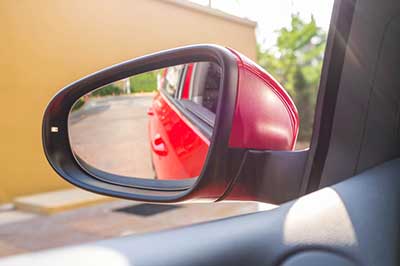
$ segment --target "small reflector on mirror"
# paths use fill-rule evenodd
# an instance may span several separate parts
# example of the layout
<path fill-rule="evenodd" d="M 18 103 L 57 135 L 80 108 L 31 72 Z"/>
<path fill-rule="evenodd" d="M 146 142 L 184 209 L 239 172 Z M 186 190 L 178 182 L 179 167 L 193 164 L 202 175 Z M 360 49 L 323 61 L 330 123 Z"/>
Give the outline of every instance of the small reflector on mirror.
<path fill-rule="evenodd" d="M 58 127 L 51 127 L 51 132 L 58 132 Z"/>

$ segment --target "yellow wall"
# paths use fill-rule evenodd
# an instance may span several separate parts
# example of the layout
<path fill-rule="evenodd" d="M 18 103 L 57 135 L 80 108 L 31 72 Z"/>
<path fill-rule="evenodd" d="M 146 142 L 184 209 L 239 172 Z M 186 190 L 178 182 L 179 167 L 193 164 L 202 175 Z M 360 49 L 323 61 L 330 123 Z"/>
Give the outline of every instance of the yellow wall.
<path fill-rule="evenodd" d="M 207 42 L 230 46 L 242 52 L 251 58 L 255 58 L 256 54 L 254 23 L 227 18 L 220 14 L 211 14 L 168 1 L 156 0 L 115 0 L 111 1 L 89 0 L 0 0 L 0 62 L 1 92 L 0 115 L 1 119 L 0 150 L 0 203 L 9 201 L 15 196 L 46 191 L 68 187 L 69 185 L 54 173 L 45 159 L 41 144 L 41 118 L 47 103 L 59 89 L 71 82 L 97 70 L 119 62 L 152 52 L 183 45 Z"/>

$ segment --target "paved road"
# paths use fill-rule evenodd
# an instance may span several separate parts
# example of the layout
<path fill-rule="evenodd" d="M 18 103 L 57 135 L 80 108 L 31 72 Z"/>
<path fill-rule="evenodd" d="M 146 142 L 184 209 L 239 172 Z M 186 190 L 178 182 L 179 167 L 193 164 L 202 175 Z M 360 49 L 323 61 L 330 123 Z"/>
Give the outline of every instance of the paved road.
<path fill-rule="evenodd" d="M 201 203 L 177 205 L 160 211 L 159 205 L 153 206 L 141 203 L 122 200 L 112 202 L 65 212 L 49 216 L 35 216 L 26 220 L 4 224 L 0 224 L 0 257 L 36 251 L 106 239 L 121 236 L 156 231 L 211 220 L 258 211 L 260 206 L 256 203 Z M 117 211 L 130 206 L 134 213 Z M 273 205 L 263 205 L 265 209 L 273 208 Z M 0 221 L 2 215 L 0 211 Z"/>
<path fill-rule="evenodd" d="M 152 95 L 138 96 L 128 96 L 111 96 L 100 98 L 90 98 L 88 102 L 80 109 L 72 113 L 70 117 L 70 137 L 73 148 L 77 155 L 91 165 L 101 170 L 119 175 L 140 177 L 147 178 L 153 178 L 154 174 L 151 165 L 150 150 L 148 136 L 148 121 L 147 110 L 152 101 Z"/>

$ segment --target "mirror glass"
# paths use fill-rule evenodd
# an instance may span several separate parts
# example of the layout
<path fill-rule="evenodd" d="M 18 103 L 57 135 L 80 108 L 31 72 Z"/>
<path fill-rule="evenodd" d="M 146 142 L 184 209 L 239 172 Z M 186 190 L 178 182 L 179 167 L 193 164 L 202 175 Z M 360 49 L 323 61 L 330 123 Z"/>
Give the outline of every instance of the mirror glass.
<path fill-rule="evenodd" d="M 79 164 L 87 171 L 100 177 L 112 178 L 125 177 L 133 177 L 150 179 L 177 180 L 192 178 L 199 176 L 205 162 L 214 125 L 221 77 L 221 67 L 215 63 L 209 62 L 197 62 L 182 65 L 178 65 L 136 75 L 120 80 L 99 88 L 85 95 L 75 102 L 70 112 L 68 124 L 70 144 L 75 157 Z"/>

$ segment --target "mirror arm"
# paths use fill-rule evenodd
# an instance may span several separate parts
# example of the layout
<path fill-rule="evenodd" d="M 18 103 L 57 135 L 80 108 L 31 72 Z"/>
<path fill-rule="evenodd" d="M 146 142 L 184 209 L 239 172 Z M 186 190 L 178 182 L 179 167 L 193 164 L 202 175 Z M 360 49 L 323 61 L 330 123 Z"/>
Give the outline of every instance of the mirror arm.
<path fill-rule="evenodd" d="M 301 193 L 301 186 L 303 179 L 306 162 L 308 156 L 309 150 L 289 151 L 266 151 L 250 150 L 246 151 L 236 176 L 225 194 L 218 200 L 248 200 L 257 201 L 275 204 L 280 204 L 299 197 Z"/>

